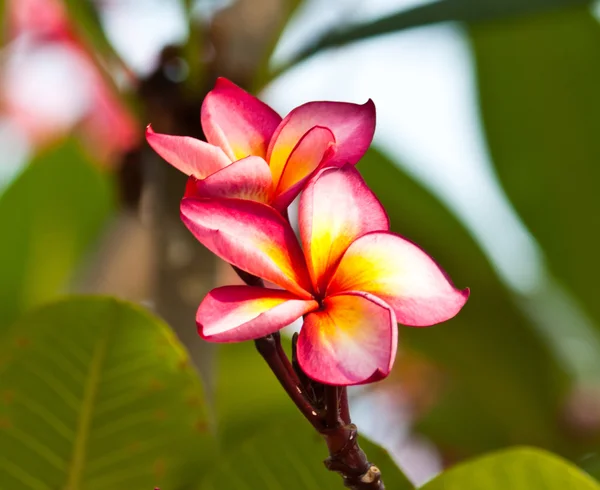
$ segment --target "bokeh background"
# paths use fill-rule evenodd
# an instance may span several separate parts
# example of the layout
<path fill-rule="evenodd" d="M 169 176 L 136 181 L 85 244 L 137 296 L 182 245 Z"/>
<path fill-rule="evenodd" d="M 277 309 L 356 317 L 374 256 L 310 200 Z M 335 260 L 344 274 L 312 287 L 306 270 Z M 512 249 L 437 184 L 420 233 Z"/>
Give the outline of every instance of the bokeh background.
<path fill-rule="evenodd" d="M 0 351 L 9 360 L 23 318 L 42 305 L 70 293 L 108 294 L 141 304 L 167 321 L 191 355 L 191 370 L 200 372 L 207 409 L 206 426 L 217 427 L 223 448 L 293 415 L 293 408 L 250 345 L 217 347 L 204 344 L 195 334 L 194 311 L 205 293 L 214 286 L 237 281 L 234 274 L 199 245 L 179 222 L 177 210 L 185 179 L 149 150 L 142 135 L 148 122 L 159 132 L 200 137 L 199 106 L 218 76 L 225 76 L 261 97 L 281 114 L 308 100 L 341 100 L 361 103 L 372 97 L 378 110 L 374 147 L 357 167 L 391 214 L 392 229 L 425 247 L 448 272 L 458 286 L 472 288 L 467 307 L 451 322 L 428 329 L 400 329 L 400 349 L 393 374 L 382 383 L 350 391 L 353 415 L 362 432 L 384 447 L 412 481 L 420 484 L 458 461 L 495 449 L 524 444 L 547 448 L 600 477 L 600 191 L 600 8 L 597 2 L 570 0 L 372 0 L 2 0 L 1 5 L 0 94 Z M 35 453 L 27 429 L 18 437 L 1 431 L 12 426 L 0 416 L 0 447 L 9 450 L 19 440 Z M 135 488 L 116 479 L 98 483 L 97 488 Z M 9 405 L 15 393 L 0 386 L 0 405 Z M 153 460 L 155 474 L 161 474 L 160 464 Z"/>

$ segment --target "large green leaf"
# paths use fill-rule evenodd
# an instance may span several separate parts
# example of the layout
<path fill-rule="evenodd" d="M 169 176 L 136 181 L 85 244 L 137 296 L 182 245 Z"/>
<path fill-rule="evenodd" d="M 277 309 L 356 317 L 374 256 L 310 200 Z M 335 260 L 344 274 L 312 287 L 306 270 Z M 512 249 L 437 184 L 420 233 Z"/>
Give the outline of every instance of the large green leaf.
<path fill-rule="evenodd" d="M 234 449 L 230 450 L 202 483 L 201 490 L 233 489 L 238 488 L 280 490 L 306 490 L 343 488 L 343 483 L 340 476 L 326 470 L 322 462 L 327 456 L 326 446 L 321 437 L 304 421 L 297 422 L 295 418 L 290 424 L 270 424 L 251 437 L 239 442 Z M 395 490 L 408 490 L 414 488 L 384 450 L 372 443 L 361 438 L 359 442 L 371 461 L 380 468 L 386 487 Z M 270 413 L 262 411 L 263 417 L 268 418 Z"/>
<path fill-rule="evenodd" d="M 420 490 L 567 490 L 600 490 L 600 485 L 580 469 L 552 454 L 534 448 L 515 448 L 488 455 L 460 465 L 447 471 L 423 486 Z"/>
<path fill-rule="evenodd" d="M 9 330 L 0 342 L 0 488 L 9 490 L 112 490 L 151 489 L 159 485 L 168 490 L 185 489 L 198 480 L 210 461 L 213 448 L 204 408 L 202 391 L 196 374 L 190 367 L 186 353 L 165 324 L 138 308 L 113 299 L 84 297 L 65 300 L 39 309 L 23 318 Z"/>
<path fill-rule="evenodd" d="M 600 268 L 598 257 L 600 198 L 597 187 L 600 180 L 600 95 L 600 26 L 588 8 L 581 7 L 558 13 L 474 27 L 470 31 L 476 62 L 482 115 L 489 146 L 498 175 L 509 197 L 530 230 L 541 245 L 553 274 L 571 291 L 600 328 L 600 309 L 598 279 Z"/>
<path fill-rule="evenodd" d="M 430 24 L 449 21 L 480 22 L 509 17 L 524 16 L 539 11 L 549 10 L 576 5 L 591 5 L 591 0 L 441 0 L 431 2 L 384 17 L 380 19 L 335 30 L 327 33 L 300 51 L 281 71 L 290 67 L 322 50 L 381 35 L 387 34 L 406 29 Z"/>
<path fill-rule="evenodd" d="M 0 332 L 23 312 L 56 296 L 66 284 L 92 242 L 97 237 L 113 206 L 112 190 L 106 175 L 86 158 L 77 145 L 69 142 L 36 158 L 0 197 L 0 222 L 2 226 L 2 251 L 0 258 Z"/>
<path fill-rule="evenodd" d="M 393 229 L 419 244 L 439 262 L 458 286 L 471 288 L 471 296 L 464 309 L 452 321 L 427 329 L 400 328 L 400 342 L 425 355 L 448 375 L 446 391 L 441 403 L 421 422 L 421 429 L 436 442 L 452 450 L 455 457 L 515 444 L 535 444 L 566 452 L 570 449 L 561 435 L 555 419 L 560 408 L 568 380 L 544 341 L 519 309 L 478 246 L 459 221 L 438 200 L 381 154 L 371 150 L 358 167 L 371 188 L 378 196 L 388 211 Z"/>

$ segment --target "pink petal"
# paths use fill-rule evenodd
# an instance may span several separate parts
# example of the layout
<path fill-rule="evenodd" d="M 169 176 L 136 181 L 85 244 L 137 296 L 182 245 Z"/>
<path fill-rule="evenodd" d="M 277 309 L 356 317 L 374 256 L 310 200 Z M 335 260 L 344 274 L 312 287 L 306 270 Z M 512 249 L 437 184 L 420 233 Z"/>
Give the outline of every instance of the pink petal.
<path fill-rule="evenodd" d="M 203 129 L 209 143 L 221 147 L 232 160 L 238 160 L 253 155 L 265 158 L 269 142 L 273 133 L 281 121 L 281 117 L 267 105 L 225 78 L 218 78 L 214 88 L 205 98 L 201 110 L 201 120 Z"/>
<path fill-rule="evenodd" d="M 320 167 L 331 160 L 335 153 L 335 138 L 329 129 L 317 126 L 308 131 L 300 140 L 291 153 L 284 167 L 280 169 L 271 166 L 274 182 L 278 182 L 276 192 L 277 196 L 273 206 L 280 210 L 288 207 L 298 194 L 309 177 Z"/>
<path fill-rule="evenodd" d="M 400 236 L 390 232 L 373 232 L 359 238 L 351 244 L 342 258 L 327 289 L 327 294 L 335 294 L 350 290 L 366 291 L 380 298 L 393 308 L 399 323 L 411 326 L 427 326 L 448 320 L 457 314 L 465 303 L 469 295 L 468 289 L 458 291 L 434 260 L 416 245 Z"/>
<path fill-rule="evenodd" d="M 285 291 L 245 286 L 225 286 L 211 291 L 201 303 L 197 312 L 196 319 L 199 333 L 204 339 L 216 342 L 234 342 L 255 339 L 275 332 L 290 324 L 308 312 L 318 308 L 318 303 L 313 300 L 303 300 Z"/>
<path fill-rule="evenodd" d="M 322 383 L 334 385 L 352 385 L 377 381 L 388 375 L 392 368 L 396 353 L 397 343 L 397 326 L 393 310 L 381 300 L 366 293 L 350 292 L 346 294 L 326 297 L 323 309 L 309 313 L 306 317 L 298 339 L 297 350 L 299 365 L 309 377 Z"/>
<path fill-rule="evenodd" d="M 346 165 L 340 168 L 327 168 L 319 172 L 306 187 L 300 199 L 299 212 L 299 223 L 300 235 L 308 267 L 315 289 L 323 292 L 340 259 L 350 244 L 364 234 L 373 231 L 388 231 L 389 221 L 384 209 L 374 194 L 367 186 L 357 170 L 352 165 Z"/>
<path fill-rule="evenodd" d="M 155 133 L 150 125 L 146 128 L 146 138 L 150 146 L 166 161 L 179 170 L 189 176 L 193 176 L 198 179 L 202 179 L 228 166 L 232 162 L 220 148 L 194 138 L 185 136 L 177 136 Z"/>
<path fill-rule="evenodd" d="M 375 126 L 375 106 L 370 99 L 363 105 L 339 102 L 310 102 L 300 106 L 289 113 L 278 127 L 272 137 L 267 154 L 267 160 L 272 168 L 279 169 L 283 168 L 291 152 L 303 135 L 312 128 L 316 126 L 326 127 L 333 133 L 337 146 L 336 156 L 329 162 L 331 165 L 356 164 L 370 146 L 373 137 Z"/>
<path fill-rule="evenodd" d="M 184 198 L 181 203 L 181 218 L 188 228 L 201 243 L 218 256 L 237 267 L 271 282 L 305 299 L 311 299 L 309 278 L 302 251 L 291 227 L 277 211 L 264 204 L 247 200 L 214 198 L 208 199 Z"/>
<path fill-rule="evenodd" d="M 273 183 L 270 168 L 266 161 L 259 157 L 251 156 L 235 162 L 202 180 L 196 180 L 194 196 L 199 197 L 220 197 L 246 199 L 266 203 L 270 203 L 273 193 Z"/>

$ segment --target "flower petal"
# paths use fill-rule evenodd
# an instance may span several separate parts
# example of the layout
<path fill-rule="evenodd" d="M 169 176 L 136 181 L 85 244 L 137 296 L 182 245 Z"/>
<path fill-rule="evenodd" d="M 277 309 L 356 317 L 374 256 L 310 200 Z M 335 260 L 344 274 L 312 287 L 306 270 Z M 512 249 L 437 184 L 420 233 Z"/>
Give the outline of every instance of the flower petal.
<path fill-rule="evenodd" d="M 299 222 L 300 236 L 308 267 L 316 291 L 323 292 L 338 262 L 350 244 L 360 236 L 372 231 L 388 231 L 389 221 L 384 209 L 374 194 L 367 186 L 357 170 L 352 165 L 346 165 L 340 168 L 327 168 L 319 172 L 306 187 L 300 199 L 299 210 Z"/>
<path fill-rule="evenodd" d="M 199 197 L 215 197 L 236 198 L 256 201 L 266 203 L 270 203 L 273 193 L 273 183 L 270 169 L 266 161 L 260 157 L 250 156 L 237 161 L 204 179 L 196 181 L 194 196 Z"/>
<path fill-rule="evenodd" d="M 468 289 L 458 291 L 433 259 L 417 246 L 404 238 L 391 232 L 373 232 L 359 238 L 351 244 L 342 258 L 327 289 L 327 294 L 335 294 L 350 290 L 366 291 L 379 297 L 393 308 L 399 323 L 411 326 L 427 326 L 448 320 L 457 314 L 466 302 L 469 294 Z"/>
<path fill-rule="evenodd" d="M 321 166 L 329 161 L 335 153 L 335 138 L 329 129 L 317 126 L 308 131 L 300 140 L 291 153 L 280 175 L 273 175 L 274 182 L 278 182 L 275 193 L 277 197 L 273 205 L 278 209 L 284 209 L 288 207 L 301 190 L 307 179 Z M 271 172 L 276 171 L 272 167 Z"/>
<path fill-rule="evenodd" d="M 204 339 L 216 342 L 234 342 L 255 339 L 275 332 L 288 325 L 310 311 L 318 308 L 318 303 L 313 300 L 303 300 L 285 291 L 245 286 L 225 286 L 211 291 L 201 303 L 197 312 L 196 319 L 199 334 Z"/>
<path fill-rule="evenodd" d="M 194 138 L 185 136 L 178 136 L 155 133 L 150 125 L 146 129 L 146 138 L 149 144 L 163 159 L 182 172 L 189 176 L 193 176 L 198 179 L 202 179 L 228 166 L 232 162 L 220 148 Z"/>
<path fill-rule="evenodd" d="M 251 155 L 258 156 L 265 158 L 270 139 L 275 130 L 281 121 L 281 117 L 269 106 L 225 78 L 219 78 L 216 82 L 214 89 L 210 91 L 204 100 L 201 110 L 201 120 L 203 129 L 208 141 L 212 144 L 221 147 L 232 160 L 238 160 Z"/>
<path fill-rule="evenodd" d="M 324 309 L 309 313 L 305 318 L 297 343 L 297 353 L 300 366 L 309 377 L 322 383 L 336 385 L 351 385 L 372 382 L 383 378 L 390 373 L 395 357 L 397 345 L 397 325 L 393 310 L 381 300 L 365 293 L 351 292 L 345 294 L 327 297 L 324 302 Z"/>
<path fill-rule="evenodd" d="M 303 135 L 313 127 L 320 126 L 330 129 L 334 136 L 337 146 L 336 156 L 329 162 L 331 165 L 356 164 L 366 151 L 371 143 L 375 127 L 375 106 L 370 99 L 363 105 L 339 102 L 309 102 L 291 111 L 284 119 L 275 131 L 272 137 L 267 154 L 267 159 L 272 169 L 275 180 L 281 173 L 290 154 Z"/>
<path fill-rule="evenodd" d="M 302 251 L 291 227 L 277 211 L 264 204 L 247 200 L 214 198 L 208 199 L 184 198 L 181 202 L 181 218 L 188 228 L 201 243 L 222 259 L 248 272 L 271 282 L 305 299 L 311 299 L 310 284 Z"/>

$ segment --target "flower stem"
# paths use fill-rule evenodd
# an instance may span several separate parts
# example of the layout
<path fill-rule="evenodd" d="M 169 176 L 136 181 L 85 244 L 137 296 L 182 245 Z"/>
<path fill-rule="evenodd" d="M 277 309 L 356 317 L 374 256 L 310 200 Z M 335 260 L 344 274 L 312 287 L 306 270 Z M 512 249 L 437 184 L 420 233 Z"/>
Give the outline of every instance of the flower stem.
<path fill-rule="evenodd" d="M 324 438 L 330 455 L 324 462 L 328 470 L 337 472 L 342 476 L 345 487 L 354 490 L 385 490 L 380 471 L 377 467 L 369 462 L 366 455 L 357 442 L 358 435 L 356 425 L 351 423 L 346 387 L 324 385 L 311 380 L 301 371 L 296 358 L 296 349 L 297 335 L 294 335 L 292 342 L 292 362 L 286 355 L 281 344 L 280 334 L 277 332 L 255 340 L 255 346 L 270 368 L 288 395 L 303 415 Z M 264 287 L 263 280 L 235 267 L 235 271 L 246 284 L 257 287 Z"/>
<path fill-rule="evenodd" d="M 278 344 L 280 345 L 280 341 L 279 332 L 255 340 L 255 345 L 258 351 L 265 360 L 275 375 L 282 386 L 304 416 L 313 426 L 318 432 L 324 429 L 322 418 L 307 400 L 299 381 L 291 373 L 282 360 L 279 355 L 280 351 Z"/>

